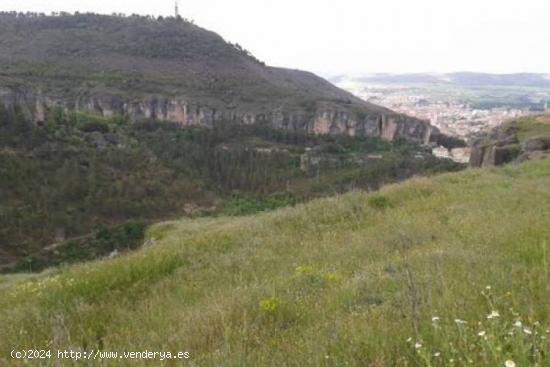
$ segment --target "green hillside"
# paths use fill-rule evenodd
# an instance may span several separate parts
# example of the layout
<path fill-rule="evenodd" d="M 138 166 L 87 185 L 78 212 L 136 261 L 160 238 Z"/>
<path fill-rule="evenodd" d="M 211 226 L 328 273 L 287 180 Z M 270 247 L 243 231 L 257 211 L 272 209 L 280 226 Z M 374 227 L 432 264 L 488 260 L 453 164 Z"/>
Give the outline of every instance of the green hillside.
<path fill-rule="evenodd" d="M 202 28 L 185 19 L 169 17 L 129 16 L 110 16 L 94 14 L 61 14 L 54 16 L 0 12 L 0 89 L 4 87 L 19 89 L 30 86 L 35 91 L 38 87 L 45 95 L 71 97 L 89 95 L 103 96 L 112 94 L 136 97 L 142 95 L 184 95 L 204 105 L 220 108 L 225 105 L 262 107 L 284 103 L 300 110 L 321 101 L 357 108 L 365 112 L 391 112 L 386 109 L 363 101 L 308 72 L 266 66 L 238 44 L 231 44 L 215 33 Z"/>
<path fill-rule="evenodd" d="M 550 160 L 544 160 L 500 168 L 465 171 L 391 185 L 374 194 L 355 192 L 254 216 L 186 219 L 156 224 L 146 233 L 151 244 L 130 255 L 51 270 L 42 274 L 0 276 L 0 365 L 25 365 L 8 357 L 14 347 L 22 348 L 122 351 L 189 351 L 190 357 L 183 365 L 204 366 L 504 366 L 507 360 L 518 366 L 550 366 L 550 280 Z M 123 360 L 102 360 L 105 366 L 133 365 L 172 366 L 183 364 L 178 360 Z M 56 365 L 56 359 L 40 361 L 43 366 Z"/>

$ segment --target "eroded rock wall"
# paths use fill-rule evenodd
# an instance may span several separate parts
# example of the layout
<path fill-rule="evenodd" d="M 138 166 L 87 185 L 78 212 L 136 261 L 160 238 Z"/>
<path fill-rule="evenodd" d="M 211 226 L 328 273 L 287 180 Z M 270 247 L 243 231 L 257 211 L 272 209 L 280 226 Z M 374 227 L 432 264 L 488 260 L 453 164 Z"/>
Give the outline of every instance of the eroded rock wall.
<path fill-rule="evenodd" d="M 544 159 L 550 156 L 550 136 L 536 135 L 529 137 L 524 137 L 521 141 L 518 136 L 518 127 L 517 122 L 513 121 L 510 123 L 496 128 L 485 137 L 473 142 L 470 163 L 470 167 L 489 167 L 502 165 L 508 163 L 519 163 L 528 160 Z"/>
<path fill-rule="evenodd" d="M 131 121 L 138 121 L 147 119 L 171 121 L 186 126 L 198 126 L 213 127 L 216 123 L 230 121 L 243 124 L 266 123 L 275 128 L 319 134 L 380 137 L 387 140 L 399 138 L 418 143 L 429 143 L 432 128 L 428 122 L 390 111 L 384 112 L 375 112 L 355 106 L 342 106 L 332 103 L 317 102 L 314 109 L 285 108 L 285 106 L 268 107 L 227 105 L 217 100 L 208 104 L 195 102 L 194 98 L 157 96 L 146 96 L 138 98 L 131 98 L 118 95 L 106 95 L 94 96 L 86 95 L 70 97 L 31 91 L 16 91 L 4 88 L 0 92 L 0 103 L 6 106 L 19 105 L 26 116 L 36 122 L 44 121 L 47 108 L 60 107 L 67 111 L 93 111 L 108 117 L 116 115 L 128 116 Z"/>

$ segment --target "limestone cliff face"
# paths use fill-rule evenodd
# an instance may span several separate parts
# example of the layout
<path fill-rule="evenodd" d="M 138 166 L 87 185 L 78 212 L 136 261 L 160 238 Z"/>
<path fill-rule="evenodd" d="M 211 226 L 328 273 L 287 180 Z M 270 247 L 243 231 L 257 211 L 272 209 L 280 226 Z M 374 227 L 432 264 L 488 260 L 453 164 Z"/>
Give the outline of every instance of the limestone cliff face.
<path fill-rule="evenodd" d="M 314 108 L 302 108 L 279 106 L 254 106 L 227 104 L 214 100 L 208 104 L 195 102 L 194 98 L 157 96 L 152 95 L 135 98 L 126 97 L 121 95 L 79 96 L 59 96 L 32 91 L 18 91 L 2 88 L 0 92 L 0 102 L 7 107 L 19 105 L 26 116 L 36 122 L 44 121 L 46 108 L 60 107 L 68 111 L 93 111 L 108 117 L 115 115 L 123 115 L 135 122 L 146 119 L 173 122 L 186 126 L 196 126 L 213 127 L 216 123 L 231 122 L 246 124 L 261 123 L 268 124 L 275 128 L 319 134 L 380 137 L 386 140 L 401 138 L 412 142 L 424 144 L 429 142 L 432 129 L 429 122 L 393 112 L 388 110 L 372 111 L 355 106 L 349 107 L 327 102 L 317 102 Z"/>

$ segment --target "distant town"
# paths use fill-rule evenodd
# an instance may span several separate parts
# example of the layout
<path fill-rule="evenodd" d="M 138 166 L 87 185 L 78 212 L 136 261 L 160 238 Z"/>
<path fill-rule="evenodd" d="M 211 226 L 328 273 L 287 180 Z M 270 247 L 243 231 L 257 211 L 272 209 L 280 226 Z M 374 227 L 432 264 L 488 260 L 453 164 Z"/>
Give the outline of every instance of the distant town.
<path fill-rule="evenodd" d="M 333 80 L 338 86 L 371 103 L 383 106 L 401 113 L 427 120 L 446 134 L 458 137 L 470 142 L 476 138 L 507 120 L 519 117 L 539 114 L 549 109 L 550 87 L 542 86 L 513 87 L 509 86 L 487 86 L 479 85 L 471 86 L 457 85 L 453 83 L 436 83 L 432 81 L 420 83 L 409 83 L 393 79 L 389 81 L 379 78 L 361 78 L 342 76 Z M 458 149 L 450 151 L 442 147 L 434 147 L 434 155 L 446 157 L 462 162 L 467 162 L 469 158 L 469 149 Z"/>

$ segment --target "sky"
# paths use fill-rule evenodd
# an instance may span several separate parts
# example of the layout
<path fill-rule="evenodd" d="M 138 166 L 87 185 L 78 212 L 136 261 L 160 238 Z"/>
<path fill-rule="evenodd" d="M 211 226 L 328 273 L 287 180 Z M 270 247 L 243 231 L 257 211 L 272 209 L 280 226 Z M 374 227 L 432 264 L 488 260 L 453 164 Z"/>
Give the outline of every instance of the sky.
<path fill-rule="evenodd" d="M 269 65 L 308 70 L 327 76 L 342 74 L 433 72 L 472 71 L 501 73 L 524 72 L 537 72 L 550 73 L 550 0 L 275 0 L 179 0 L 180 13 L 184 18 L 191 19 L 198 25 L 216 32 L 229 41 L 240 44 Z M 174 13 L 174 0 L 0 0 L 0 10 L 34 11 L 49 13 L 53 11 L 141 14 L 170 15 Z"/>

